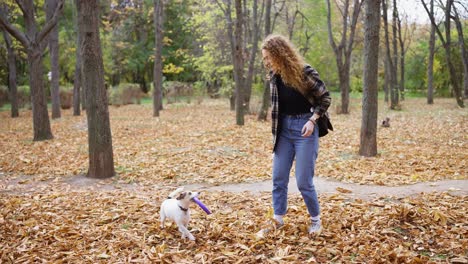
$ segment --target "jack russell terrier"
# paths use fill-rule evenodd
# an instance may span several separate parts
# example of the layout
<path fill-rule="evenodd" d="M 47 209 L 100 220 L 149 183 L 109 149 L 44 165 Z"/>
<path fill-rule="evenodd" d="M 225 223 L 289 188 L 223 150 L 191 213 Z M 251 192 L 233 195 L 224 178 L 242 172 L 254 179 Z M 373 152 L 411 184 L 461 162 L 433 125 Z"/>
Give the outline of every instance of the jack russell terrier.
<path fill-rule="evenodd" d="M 198 197 L 199 192 L 194 192 L 184 191 L 182 187 L 181 187 L 169 194 L 167 198 L 161 205 L 160 212 L 161 228 L 164 228 L 164 222 L 166 218 L 173 220 L 177 225 L 179 230 L 182 234 L 182 239 L 188 238 L 194 242 L 195 238 L 190 232 L 187 228 L 188 224 L 190 220 L 190 214 L 189 207 L 191 202 L 194 197 Z"/>

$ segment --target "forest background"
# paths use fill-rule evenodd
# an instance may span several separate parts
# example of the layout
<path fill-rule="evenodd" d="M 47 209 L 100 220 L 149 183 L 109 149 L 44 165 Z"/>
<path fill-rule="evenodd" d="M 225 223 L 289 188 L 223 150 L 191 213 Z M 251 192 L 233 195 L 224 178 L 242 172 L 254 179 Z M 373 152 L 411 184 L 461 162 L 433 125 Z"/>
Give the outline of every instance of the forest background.
<path fill-rule="evenodd" d="M 165 3 L 164 26 L 163 71 L 166 89 L 174 81 L 192 84 L 193 94 L 230 97 L 234 90 L 233 67 L 229 37 L 223 4 L 219 1 L 201 1 L 179 0 Z M 142 0 L 140 1 L 101 1 L 101 37 L 106 85 L 111 89 L 117 90 L 120 84 L 138 84 L 142 92 L 148 95 L 152 88 L 154 59 L 155 32 L 154 27 L 154 1 Z M 319 71 L 329 90 L 339 92 L 339 79 L 334 52 L 329 43 L 327 27 L 327 8 L 326 1 L 273 1 L 271 12 L 271 24 L 272 32 L 279 33 L 291 38 L 308 63 Z M 429 49 L 430 23 L 419 24 L 422 19 L 414 20 L 415 10 L 405 10 L 401 8 L 397 11 L 401 26 L 401 40 L 404 45 L 404 83 L 402 88 L 406 96 L 427 96 L 427 68 Z M 59 39 L 59 65 L 61 90 L 68 91 L 73 86 L 75 75 L 75 56 L 69 56 L 76 53 L 76 12 L 71 1 L 65 1 L 63 11 L 58 23 Z M 256 3 L 258 11 L 255 25 L 253 19 L 253 1 L 244 1 L 245 22 L 243 43 L 245 64 L 247 70 L 255 33 L 260 35 L 256 41 L 261 41 L 264 31 L 263 27 L 265 7 L 263 0 Z M 357 22 L 350 66 L 350 92 L 358 96 L 362 92 L 363 44 L 364 32 L 362 11 Z M 436 96 L 445 97 L 453 96 L 444 50 L 441 46 L 441 42 L 437 39 L 434 61 L 434 91 Z M 13 46 L 17 54 L 17 81 L 19 92 L 29 94 L 26 52 L 19 48 L 18 42 L 13 39 Z M 252 68 L 252 96 L 261 97 L 263 92 L 263 79 L 265 72 L 262 66 L 261 58 L 257 55 Z M 463 81 L 463 61 L 456 30 L 452 30 L 452 56 L 460 85 Z M 335 38 L 341 37 L 342 21 L 340 14 L 343 4 L 334 5 L 332 0 L 332 26 Z M 3 92 L 0 102 L 7 103 L 8 67 L 1 67 L 0 72 L 0 82 Z M 23 22 L 18 7 L 11 3 L 9 13 L 10 21 L 21 28 Z M 383 63 L 385 59 L 381 59 L 379 70 L 379 89 L 383 92 L 385 83 Z M 45 77 L 51 70 L 49 51 L 45 50 L 43 73 Z M 7 66 L 7 51 L 4 39 L 0 49 L 0 64 Z M 461 14 L 464 36 L 467 37 L 466 5 L 464 9 L 459 7 Z M 43 24 L 46 19 L 45 12 L 42 8 L 37 8 L 38 22 Z M 385 58 L 385 43 L 381 36 L 381 58 Z M 34 1 L 37 7 L 44 6 L 44 1 Z M 416 15 L 428 17 L 424 12 Z M 390 0 L 389 13 L 393 9 Z M 419 3 L 419 12 L 424 11 Z M 259 44 L 255 44 L 257 54 Z M 46 88 L 50 90 L 50 83 Z"/>

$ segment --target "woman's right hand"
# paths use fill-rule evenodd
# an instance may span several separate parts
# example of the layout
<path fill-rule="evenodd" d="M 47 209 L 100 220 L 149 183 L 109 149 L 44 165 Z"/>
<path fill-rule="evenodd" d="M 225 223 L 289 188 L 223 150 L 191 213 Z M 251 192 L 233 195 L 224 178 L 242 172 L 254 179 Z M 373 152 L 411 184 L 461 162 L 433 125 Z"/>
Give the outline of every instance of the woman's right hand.
<path fill-rule="evenodd" d="M 314 131 L 315 125 L 311 120 L 308 120 L 304 125 L 302 129 L 301 133 L 303 137 L 308 137 L 312 135 Z"/>

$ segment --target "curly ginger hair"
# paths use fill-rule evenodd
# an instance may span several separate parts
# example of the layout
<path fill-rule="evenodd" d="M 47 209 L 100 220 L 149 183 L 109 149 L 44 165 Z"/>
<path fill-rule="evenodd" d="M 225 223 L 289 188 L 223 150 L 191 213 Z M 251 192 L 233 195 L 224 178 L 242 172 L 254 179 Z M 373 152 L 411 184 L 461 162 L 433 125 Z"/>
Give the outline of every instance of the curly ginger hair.
<path fill-rule="evenodd" d="M 304 67 L 305 63 L 303 57 L 298 52 L 292 43 L 286 38 L 280 35 L 269 35 L 263 40 L 262 49 L 268 51 L 270 55 L 269 65 L 275 74 L 279 74 L 281 77 L 284 83 L 300 91 L 304 91 L 306 89 L 304 81 Z"/>

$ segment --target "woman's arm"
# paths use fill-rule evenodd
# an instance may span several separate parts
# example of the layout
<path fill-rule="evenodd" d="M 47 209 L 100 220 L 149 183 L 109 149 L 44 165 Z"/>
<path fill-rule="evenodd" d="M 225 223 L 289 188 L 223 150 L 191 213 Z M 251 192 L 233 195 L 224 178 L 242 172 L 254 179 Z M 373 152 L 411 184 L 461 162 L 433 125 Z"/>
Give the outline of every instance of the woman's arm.
<path fill-rule="evenodd" d="M 324 83 L 320 78 L 318 72 L 314 69 L 311 66 L 307 65 L 304 70 L 306 84 L 308 89 L 307 90 L 305 96 L 314 106 L 314 119 L 318 119 L 318 117 L 322 116 L 328 109 L 331 103 L 331 96 Z"/>

